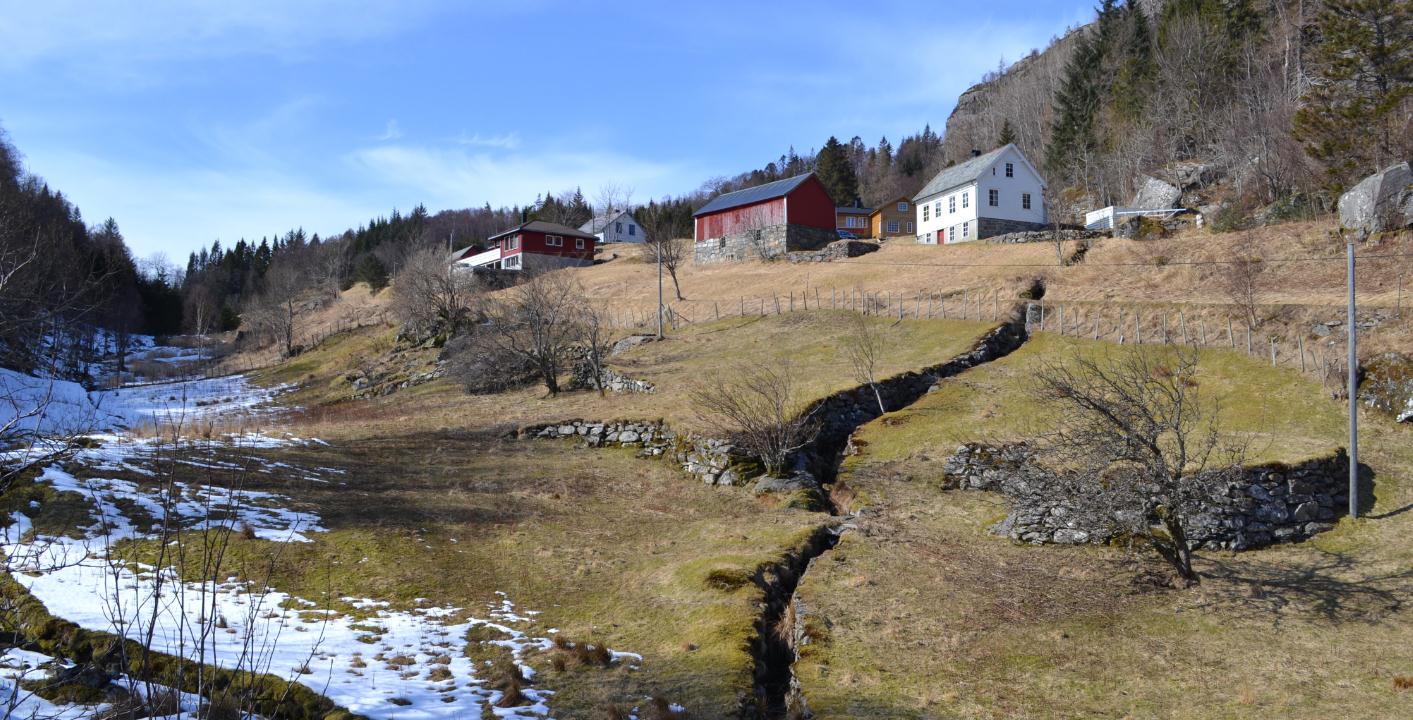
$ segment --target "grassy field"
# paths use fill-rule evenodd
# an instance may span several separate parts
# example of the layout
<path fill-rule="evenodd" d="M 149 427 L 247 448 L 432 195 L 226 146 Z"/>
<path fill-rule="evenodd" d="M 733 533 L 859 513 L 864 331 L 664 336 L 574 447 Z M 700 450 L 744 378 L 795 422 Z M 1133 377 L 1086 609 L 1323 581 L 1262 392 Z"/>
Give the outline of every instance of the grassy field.
<path fill-rule="evenodd" d="M 882 417 L 859 432 L 862 452 L 848 459 L 842 475 L 868 506 L 837 549 L 817 563 L 800 586 L 812 639 L 796 669 L 811 707 L 818 718 L 1071 718 L 1401 717 L 1413 711 L 1413 695 L 1395 690 L 1394 677 L 1413 673 L 1413 550 L 1405 539 L 1413 528 L 1413 447 L 1406 430 L 1378 417 L 1366 418 L 1362 458 L 1377 472 L 1374 513 L 1303 544 L 1243 553 L 1200 553 L 1202 585 L 1182 592 L 1132 582 L 1154 560 L 1115 548 L 1031 547 L 994 537 L 986 530 L 1009 509 L 1000 494 L 941 490 L 941 462 L 962 440 L 1018 440 L 1045 424 L 1045 411 L 1030 404 L 1030 372 L 1040 361 L 1105 350 L 1090 343 L 1041 334 L 1012 356 L 962 374 L 911 408 Z M 1224 399 L 1226 428 L 1252 436 L 1263 457 L 1291 460 L 1343 444 L 1341 406 L 1296 372 L 1273 372 L 1235 353 L 1212 353 L 1203 357 L 1203 385 Z"/>
<path fill-rule="evenodd" d="M 651 394 L 611 394 L 604 398 L 593 392 L 575 391 L 548 398 L 540 386 L 487 395 L 467 396 L 449 380 L 440 380 L 369 401 L 341 402 L 352 395 L 345 369 L 358 358 L 382 352 L 389 336 L 370 331 L 334 338 L 308 353 L 257 377 L 265 383 L 300 382 L 307 386 L 292 396 L 290 402 L 306 407 L 299 429 L 323 437 L 355 438 L 366 434 L 405 433 L 409 427 L 430 431 L 493 426 L 504 428 L 565 419 L 665 419 L 674 427 L 691 430 L 699 425 L 689 401 L 690 387 L 711 372 L 745 365 L 788 362 L 797 377 L 799 400 L 805 402 L 857 384 L 842 346 L 851 329 L 852 312 L 810 311 L 692 325 L 672 334 L 666 341 L 644 344 L 611 359 L 610 366 L 626 375 L 654 382 L 658 391 Z M 965 351 L 992 326 L 983 322 L 869 319 L 887 340 L 888 353 L 878 369 L 880 377 L 943 362 Z"/>

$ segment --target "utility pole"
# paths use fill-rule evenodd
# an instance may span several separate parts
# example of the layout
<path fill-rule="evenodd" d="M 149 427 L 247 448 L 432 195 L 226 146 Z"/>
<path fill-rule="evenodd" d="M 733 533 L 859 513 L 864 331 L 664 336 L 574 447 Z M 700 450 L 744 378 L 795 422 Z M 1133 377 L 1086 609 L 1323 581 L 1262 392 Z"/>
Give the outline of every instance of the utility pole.
<path fill-rule="evenodd" d="M 657 338 L 660 340 L 664 338 L 663 325 L 664 306 L 663 301 L 663 276 L 662 247 L 662 238 L 656 238 L 655 252 L 657 263 L 658 299 L 657 326 Z"/>
<path fill-rule="evenodd" d="M 1348 343 L 1348 365 L 1347 384 L 1349 419 L 1349 502 L 1348 511 L 1351 518 L 1358 518 L 1358 443 L 1357 392 L 1357 340 L 1355 278 L 1355 245 L 1352 239 L 1347 242 L 1347 274 L 1348 296 L 1347 321 Z"/>

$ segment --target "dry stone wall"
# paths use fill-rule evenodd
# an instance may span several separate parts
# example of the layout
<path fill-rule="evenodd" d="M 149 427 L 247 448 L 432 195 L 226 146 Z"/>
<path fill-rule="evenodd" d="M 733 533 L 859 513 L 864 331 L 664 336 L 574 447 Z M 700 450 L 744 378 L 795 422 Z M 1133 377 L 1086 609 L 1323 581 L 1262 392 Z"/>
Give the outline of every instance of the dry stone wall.
<path fill-rule="evenodd" d="M 1347 510 L 1349 458 L 1343 449 L 1330 456 L 1306 461 L 1295 465 L 1269 464 L 1247 467 L 1239 480 L 1208 484 L 1209 491 L 1199 510 L 1184 518 L 1188 534 L 1195 547 L 1243 550 L 1299 541 L 1330 529 Z M 1091 511 L 1092 504 L 1062 488 L 1059 479 L 1032 461 L 1032 449 L 1024 444 L 1000 445 L 964 444 L 943 464 L 947 484 L 964 489 L 992 490 L 1004 493 L 1012 503 L 1011 513 L 993 531 L 1024 542 L 1067 544 L 1105 543 L 1114 537 L 1114 522 Z"/>
<path fill-rule="evenodd" d="M 787 225 L 768 226 L 759 231 L 759 237 L 753 237 L 754 233 L 737 233 L 718 238 L 713 238 L 695 243 L 694 255 L 696 264 L 708 264 L 778 258 L 790 252 L 817 250 L 839 239 L 836 231 L 793 224 Z"/>

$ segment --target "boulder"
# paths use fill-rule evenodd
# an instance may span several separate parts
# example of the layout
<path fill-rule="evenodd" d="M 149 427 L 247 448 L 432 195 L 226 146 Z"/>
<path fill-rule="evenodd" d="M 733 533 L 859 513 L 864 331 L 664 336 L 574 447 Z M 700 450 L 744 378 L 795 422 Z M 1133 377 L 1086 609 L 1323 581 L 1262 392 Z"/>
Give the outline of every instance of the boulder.
<path fill-rule="evenodd" d="M 1368 233 L 1385 232 L 1413 226 L 1413 171 L 1407 161 L 1389 167 L 1366 178 L 1340 197 L 1338 204 L 1341 225 L 1348 229 Z"/>
<path fill-rule="evenodd" d="M 1150 176 L 1142 176 L 1142 181 L 1137 192 L 1129 204 L 1130 207 L 1148 209 L 1164 209 L 1177 207 L 1182 195 L 1181 189 L 1171 184 Z"/>
<path fill-rule="evenodd" d="M 657 341 L 658 338 L 654 335 L 648 335 L 640 334 L 638 335 L 631 335 L 623 338 L 614 343 L 609 352 L 609 356 L 616 356 L 633 348 L 643 344 Z"/>

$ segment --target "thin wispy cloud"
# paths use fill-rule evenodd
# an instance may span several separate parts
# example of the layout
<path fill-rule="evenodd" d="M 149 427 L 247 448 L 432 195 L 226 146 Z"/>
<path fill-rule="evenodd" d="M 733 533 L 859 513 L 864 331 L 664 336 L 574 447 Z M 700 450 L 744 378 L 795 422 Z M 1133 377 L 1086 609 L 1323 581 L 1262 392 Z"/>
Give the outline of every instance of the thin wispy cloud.
<path fill-rule="evenodd" d="M 522 142 L 518 133 L 512 132 L 507 134 L 482 136 L 479 132 L 468 136 L 464 133 L 460 134 L 454 138 L 454 142 L 459 145 L 467 146 L 508 149 L 512 150 L 518 148 Z"/>
<path fill-rule="evenodd" d="M 384 132 L 376 139 L 382 141 L 389 141 L 401 139 L 404 135 L 396 119 L 389 119 L 386 124 Z"/>

